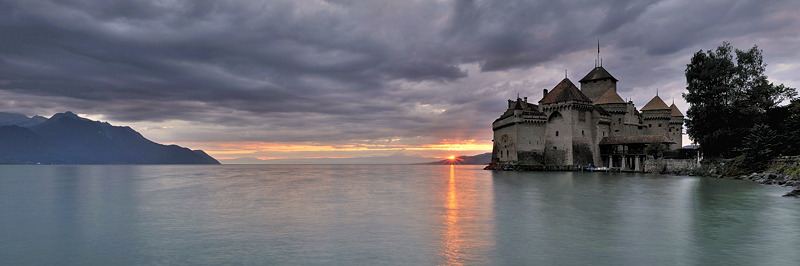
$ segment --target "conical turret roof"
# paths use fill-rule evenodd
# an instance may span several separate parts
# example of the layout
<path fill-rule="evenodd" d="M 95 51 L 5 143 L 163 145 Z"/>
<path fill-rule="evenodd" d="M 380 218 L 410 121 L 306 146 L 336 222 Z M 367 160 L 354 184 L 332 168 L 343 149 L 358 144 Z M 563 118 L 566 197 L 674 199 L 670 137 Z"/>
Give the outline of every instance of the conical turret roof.
<path fill-rule="evenodd" d="M 683 115 L 674 103 L 670 106 L 671 112 L 671 116 L 674 117 L 683 117 Z"/>
<path fill-rule="evenodd" d="M 616 92 L 614 89 L 608 89 L 605 93 L 598 98 L 594 103 L 595 105 L 600 104 L 622 103 L 624 104 L 625 102 Z"/>
<path fill-rule="evenodd" d="M 546 104 L 565 101 L 572 100 L 583 101 L 592 103 L 592 101 L 586 96 L 567 78 L 565 78 L 548 93 L 540 102 L 542 104 Z"/>
<path fill-rule="evenodd" d="M 664 101 L 657 95 L 647 103 L 641 110 L 642 111 L 655 110 L 670 110 L 670 107 L 666 105 Z"/>
<path fill-rule="evenodd" d="M 583 82 L 602 79 L 609 78 L 615 81 L 619 81 L 617 79 L 613 77 L 610 73 L 601 66 L 597 66 L 599 67 L 596 67 L 591 71 L 583 78 L 578 82 Z"/>

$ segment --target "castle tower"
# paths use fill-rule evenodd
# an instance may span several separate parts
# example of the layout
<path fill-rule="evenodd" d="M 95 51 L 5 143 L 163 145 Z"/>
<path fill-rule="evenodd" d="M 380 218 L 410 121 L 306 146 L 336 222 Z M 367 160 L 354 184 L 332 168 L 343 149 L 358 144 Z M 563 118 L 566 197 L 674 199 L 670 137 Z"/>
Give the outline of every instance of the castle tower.
<path fill-rule="evenodd" d="M 669 124 L 669 133 L 668 138 L 672 141 L 676 143 L 671 145 L 669 149 L 674 150 L 682 147 L 682 130 L 684 121 L 684 117 L 683 115 L 674 103 L 670 106 L 671 112 L 671 118 Z"/>
<path fill-rule="evenodd" d="M 618 136 L 622 136 L 625 132 L 624 127 L 625 123 L 629 122 L 626 116 L 628 112 L 627 103 L 620 97 L 614 89 L 608 89 L 604 94 L 594 101 L 594 105 L 600 106 L 602 108 L 611 115 L 610 128 L 609 136 L 613 137 Z"/>
<path fill-rule="evenodd" d="M 589 98 L 593 102 L 599 98 L 608 90 L 613 90 L 616 92 L 617 87 L 616 86 L 618 80 L 615 78 L 606 70 L 601 66 L 597 66 L 591 71 L 583 78 L 579 82 L 581 85 L 581 92 Z"/>
<path fill-rule="evenodd" d="M 530 164 L 541 164 L 543 160 L 544 134 L 546 119 L 543 113 L 539 112 L 539 107 L 528 102 L 527 97 L 515 100 L 508 100 L 508 108 L 504 114 L 493 122 L 494 141 L 492 158 L 492 162 Z"/>
<path fill-rule="evenodd" d="M 595 146 L 593 140 L 592 100 L 582 93 L 569 79 L 565 78 L 539 101 L 540 109 L 548 119 L 544 137 L 544 159 L 545 165 L 586 165 L 594 163 Z"/>
<path fill-rule="evenodd" d="M 658 135 L 670 137 L 670 124 L 672 109 L 664 103 L 664 101 L 657 95 L 652 99 L 641 109 L 644 125 L 647 126 L 647 135 Z"/>

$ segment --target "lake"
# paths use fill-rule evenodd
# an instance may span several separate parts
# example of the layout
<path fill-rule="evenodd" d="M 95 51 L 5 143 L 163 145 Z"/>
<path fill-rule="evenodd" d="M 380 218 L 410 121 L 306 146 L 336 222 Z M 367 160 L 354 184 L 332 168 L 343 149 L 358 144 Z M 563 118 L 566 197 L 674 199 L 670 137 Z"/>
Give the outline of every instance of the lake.
<path fill-rule="evenodd" d="M 26 166 L 0 165 L 0 265 L 432 265 L 800 265 L 800 199 L 780 197 L 792 188 L 762 185 L 747 181 L 647 174 L 558 172 L 496 172 L 481 170 L 482 166 L 460 165 L 244 165 L 183 166 L 169 165 L 117 166 Z"/>

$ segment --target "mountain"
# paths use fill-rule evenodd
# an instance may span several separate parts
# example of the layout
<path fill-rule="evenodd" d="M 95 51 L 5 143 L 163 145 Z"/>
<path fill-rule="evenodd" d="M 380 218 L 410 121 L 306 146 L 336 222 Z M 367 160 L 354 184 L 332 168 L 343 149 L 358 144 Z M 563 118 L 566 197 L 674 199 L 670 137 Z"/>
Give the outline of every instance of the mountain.
<path fill-rule="evenodd" d="M 433 165 L 437 165 L 442 164 L 447 165 L 451 164 L 474 165 L 483 165 L 491 163 L 491 153 L 484 153 L 479 155 L 471 156 L 456 156 L 453 160 L 447 159 L 433 162 L 425 163 L 421 164 Z"/>
<path fill-rule="evenodd" d="M 0 112 L 0 126 L 11 125 L 16 125 L 22 127 L 32 126 L 38 124 L 47 120 L 47 118 L 40 116 L 36 116 L 29 118 L 25 115 L 12 113 Z"/>
<path fill-rule="evenodd" d="M 80 117 L 70 112 L 55 114 L 49 119 L 36 123 L 37 117 L 22 119 L 18 116 L 4 115 L 0 116 L 0 121 L 11 125 L 0 126 L 0 164 L 167 164 L 219 164 L 219 162 L 202 151 L 198 150 L 192 150 L 174 145 L 164 145 L 153 142 L 145 138 L 139 133 L 129 127 L 123 127 L 113 126 L 108 123 L 95 121 Z M 12 120 L 27 126 L 21 126 L 11 122 Z"/>

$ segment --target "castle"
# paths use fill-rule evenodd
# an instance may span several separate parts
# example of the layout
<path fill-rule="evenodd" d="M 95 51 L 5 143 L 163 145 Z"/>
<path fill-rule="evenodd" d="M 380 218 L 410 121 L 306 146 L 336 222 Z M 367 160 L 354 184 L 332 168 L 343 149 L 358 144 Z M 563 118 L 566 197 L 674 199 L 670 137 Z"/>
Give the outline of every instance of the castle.
<path fill-rule="evenodd" d="M 645 149 L 648 145 L 664 144 L 671 150 L 680 148 L 682 144 L 681 130 L 685 119 L 674 103 L 670 107 L 657 95 L 638 111 L 632 101 L 624 101 L 617 92 L 617 79 L 599 64 L 579 81 L 581 88 L 578 88 L 566 77 L 550 91 L 545 89 L 541 100 L 537 104 L 529 102 L 527 97 L 508 100 L 508 108 L 492 125 L 494 133 L 492 163 L 509 163 L 551 166 L 578 166 L 615 167 L 626 170 L 641 171 L 646 158 Z"/>

